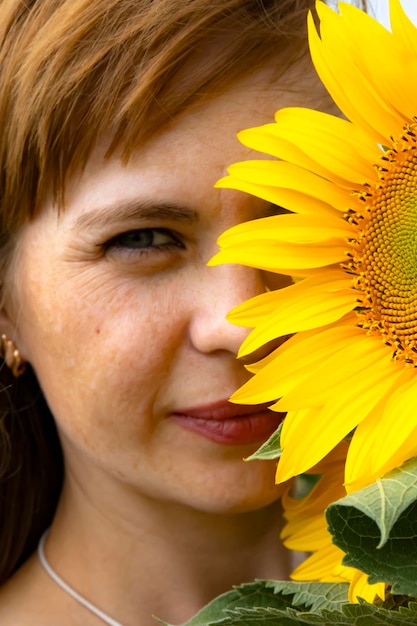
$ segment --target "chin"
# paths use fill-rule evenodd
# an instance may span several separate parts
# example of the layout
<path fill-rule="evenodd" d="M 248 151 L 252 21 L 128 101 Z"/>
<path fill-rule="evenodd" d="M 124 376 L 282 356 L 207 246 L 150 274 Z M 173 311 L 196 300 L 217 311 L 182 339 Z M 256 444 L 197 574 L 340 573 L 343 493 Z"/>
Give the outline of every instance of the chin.
<path fill-rule="evenodd" d="M 213 514 L 222 515 L 239 514 L 253 512 L 266 508 L 280 500 L 285 489 L 282 485 L 276 486 L 272 480 L 265 484 L 259 485 L 249 485 L 237 482 L 232 486 L 228 488 L 213 487 L 197 494 L 188 493 L 188 496 L 193 495 L 196 497 L 187 498 L 188 502 L 191 507 L 201 511 Z"/>
<path fill-rule="evenodd" d="M 279 493 L 272 497 L 255 498 L 251 497 L 236 499 L 237 498 L 227 501 L 213 501 L 199 504 L 198 509 L 203 512 L 215 515 L 234 515 L 251 513 L 268 508 L 280 501 L 280 495 Z"/>

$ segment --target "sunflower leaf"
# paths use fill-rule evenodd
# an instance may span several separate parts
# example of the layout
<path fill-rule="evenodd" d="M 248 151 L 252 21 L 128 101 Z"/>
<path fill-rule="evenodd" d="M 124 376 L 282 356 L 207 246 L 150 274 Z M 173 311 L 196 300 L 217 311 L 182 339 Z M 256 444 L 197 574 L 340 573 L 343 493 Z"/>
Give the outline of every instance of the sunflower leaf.
<path fill-rule="evenodd" d="M 223 622 L 224 626 L 298 626 L 315 624 L 321 626 L 415 626 L 417 622 L 417 604 L 411 605 L 407 608 L 402 608 L 397 612 L 379 608 L 374 605 L 364 603 L 360 604 L 345 604 L 340 611 L 333 611 L 325 610 L 318 612 L 298 612 L 290 607 L 286 610 L 246 609 L 227 611 L 230 621 Z"/>
<path fill-rule="evenodd" d="M 230 620 L 225 611 L 235 609 L 238 607 L 246 608 L 263 607 L 268 611 L 270 607 L 281 609 L 291 606 L 292 595 L 282 597 L 276 593 L 274 587 L 269 585 L 272 581 L 256 581 L 258 582 L 244 584 L 234 589 L 219 596 L 207 605 L 196 615 L 182 626 L 221 626 L 230 624 Z"/>
<path fill-rule="evenodd" d="M 414 459 L 375 483 L 332 504 L 328 508 L 326 514 L 330 532 L 333 536 L 333 542 L 346 553 L 344 564 L 357 568 L 369 574 L 369 583 L 381 581 L 391 584 L 393 593 L 417 596 L 417 460 Z"/>
<path fill-rule="evenodd" d="M 315 624 L 321 626 L 415 626 L 417 622 L 417 604 L 412 603 L 407 607 L 401 607 L 396 611 L 389 610 L 382 607 L 365 603 L 358 604 L 344 604 L 339 610 L 301 611 L 289 606 L 281 609 L 267 606 L 259 607 L 251 607 L 223 608 L 222 617 L 218 616 L 211 617 L 206 611 L 207 607 L 194 618 L 181 626 L 299 626 Z M 200 615 L 199 621 L 195 621 Z"/>
<path fill-rule="evenodd" d="M 282 453 L 280 446 L 280 438 L 282 427 L 282 422 L 277 429 L 261 447 L 254 453 L 246 458 L 245 457 L 245 461 L 258 460 L 270 460 L 275 459 L 280 457 Z"/>
<path fill-rule="evenodd" d="M 349 587 L 347 583 L 320 583 L 284 581 L 264 581 L 265 587 L 273 589 L 275 594 L 283 596 L 292 595 L 291 606 L 298 609 L 302 607 L 308 608 L 312 611 L 316 611 L 324 608 L 329 609 L 340 609 L 344 603 L 348 602 L 348 589 Z"/>
<path fill-rule="evenodd" d="M 308 583 L 266 580 L 260 580 L 253 583 L 243 584 L 231 591 L 221 595 L 203 608 L 200 612 L 182 626 L 229 626 L 236 623 L 236 615 L 241 615 L 240 611 L 249 612 L 245 619 L 252 619 L 254 610 L 258 619 L 266 620 L 258 623 L 281 624 L 281 621 L 268 621 L 271 619 L 276 620 L 278 616 L 282 617 L 287 615 L 287 608 L 296 611 L 316 611 L 323 608 L 340 610 L 343 604 L 347 602 L 348 585 L 344 583 Z M 168 626 L 165 622 L 159 621 L 159 623 Z M 290 624 L 299 622 L 287 622 Z"/>

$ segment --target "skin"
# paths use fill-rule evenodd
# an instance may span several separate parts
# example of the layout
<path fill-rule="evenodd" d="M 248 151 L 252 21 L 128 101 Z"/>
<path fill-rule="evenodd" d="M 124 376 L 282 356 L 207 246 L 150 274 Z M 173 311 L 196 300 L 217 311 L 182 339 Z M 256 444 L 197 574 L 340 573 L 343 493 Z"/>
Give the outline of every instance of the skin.
<path fill-rule="evenodd" d="M 18 240 L 12 279 L 18 288 L 13 295 L 13 314 L 2 315 L 2 331 L 13 337 L 23 357 L 32 364 L 55 417 L 64 450 L 67 472 L 62 496 L 46 545 L 47 558 L 60 575 L 97 605 L 127 626 L 152 624 L 151 613 L 176 624 L 185 621 L 214 596 L 254 577 L 287 578 L 291 561 L 279 542 L 281 514 L 274 462 L 242 462 L 258 445 L 224 446 L 185 429 L 169 416 L 175 411 L 225 399 L 250 376 L 235 355 L 248 330 L 228 324 L 224 316 L 235 305 L 270 288 L 283 287 L 285 279 L 235 265 L 207 267 L 206 263 L 217 250 L 216 238 L 233 224 L 270 214 L 277 209 L 243 193 L 212 188 L 228 164 L 256 156 L 235 140 L 236 131 L 271 120 L 275 110 L 290 103 L 309 104 L 312 90 L 287 95 L 283 87 L 271 89 L 271 72 L 265 70 L 232 87 L 230 91 L 173 123 L 139 149 L 125 167 L 117 155 L 104 162 L 105 141 L 92 156 L 85 169 L 69 182 L 65 210 L 59 214 L 49 202 L 23 227 Z M 102 622 L 72 600 L 47 577 L 34 556 L 0 592 L 0 621 L 3 626 L 98 625 Z M 25 593 L 24 607 L 18 599 Z"/>

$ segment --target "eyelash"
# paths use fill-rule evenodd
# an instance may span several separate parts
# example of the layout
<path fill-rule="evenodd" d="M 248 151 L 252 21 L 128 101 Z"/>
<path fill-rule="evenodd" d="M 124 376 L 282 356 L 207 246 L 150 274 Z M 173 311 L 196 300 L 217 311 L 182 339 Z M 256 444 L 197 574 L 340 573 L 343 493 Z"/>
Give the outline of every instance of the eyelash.
<path fill-rule="evenodd" d="M 185 247 L 177 234 L 168 229 L 162 228 L 146 228 L 142 229 L 136 229 L 124 232 L 112 238 L 104 244 L 105 252 L 113 251 L 131 255 L 134 254 L 150 254 L 155 251 L 165 252 L 169 251 L 173 248 L 177 248 L 184 249 Z M 144 240 L 143 245 L 134 245 L 135 239 L 131 239 L 130 244 L 127 242 L 122 243 L 125 238 L 132 237 L 132 235 L 137 237 L 136 243 L 139 243 L 139 236 L 148 238 L 148 241 Z M 164 243 L 153 243 L 158 234 L 163 236 L 171 240 Z"/>

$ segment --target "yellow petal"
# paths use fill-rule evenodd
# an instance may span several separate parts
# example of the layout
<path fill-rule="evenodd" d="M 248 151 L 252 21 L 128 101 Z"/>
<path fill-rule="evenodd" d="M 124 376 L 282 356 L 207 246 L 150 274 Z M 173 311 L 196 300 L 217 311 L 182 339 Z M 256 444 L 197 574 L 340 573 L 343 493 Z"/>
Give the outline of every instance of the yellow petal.
<path fill-rule="evenodd" d="M 328 535 L 329 539 L 327 545 L 322 547 L 309 557 L 291 573 L 291 579 L 299 581 L 346 582 L 350 582 L 349 595 L 349 601 L 353 603 L 357 603 L 359 598 L 363 598 L 370 603 L 374 602 L 376 597 L 385 598 L 385 585 L 381 583 L 370 585 L 367 582 L 367 575 L 360 571 L 354 568 L 342 565 L 342 561 L 345 555 L 342 551 L 330 542 L 330 535 Z"/>
<path fill-rule="evenodd" d="M 391 0 L 390 5 L 390 22 L 392 31 L 396 38 L 398 38 L 404 48 L 406 56 L 417 58 L 417 28 L 411 21 L 403 9 L 400 0 Z"/>
<path fill-rule="evenodd" d="M 275 400 L 292 389 L 300 381 L 300 363 L 304 364 L 303 369 L 306 375 L 323 360 L 330 357 L 333 353 L 351 342 L 356 337 L 364 332 L 353 326 L 324 329 L 322 332 L 301 333 L 291 338 L 274 352 L 274 358 L 266 365 L 251 379 L 231 396 L 231 401 L 236 403 L 255 404 Z"/>
<path fill-rule="evenodd" d="M 292 163 L 311 172 L 315 173 L 339 185 L 343 188 L 352 189 L 352 180 L 343 178 L 329 168 L 318 164 L 316 159 L 294 144 L 293 141 L 285 139 L 280 136 L 280 128 L 276 123 L 272 123 L 242 131 L 238 134 L 239 141 L 244 145 L 250 148 L 279 158 Z M 361 184 L 365 182 L 362 176 L 356 183 Z"/>
<path fill-rule="evenodd" d="M 337 464 L 330 465 L 326 473 L 321 476 L 318 481 L 306 496 L 302 497 L 292 497 L 289 492 L 283 497 L 282 501 L 285 519 L 289 522 L 299 518 L 307 518 L 314 517 L 318 515 L 322 516 L 329 504 L 345 496 L 346 492 L 343 484 L 344 476 L 344 463 L 345 457 Z M 347 445 L 344 441 L 344 448 L 347 449 Z"/>
<path fill-rule="evenodd" d="M 252 160 L 242 162 L 232 165 L 228 168 L 229 175 L 235 179 L 263 186 L 268 186 L 290 190 L 301 193 L 305 196 L 317 199 L 330 205 L 339 211 L 345 212 L 351 201 L 351 194 L 332 183 L 295 165 L 282 161 Z M 296 212 L 302 212 L 304 207 L 299 207 Z M 216 183 L 216 188 L 220 183 Z"/>
<path fill-rule="evenodd" d="M 385 599 L 385 583 L 368 584 L 368 575 L 358 570 L 354 570 L 353 573 L 350 584 L 348 598 L 350 603 L 355 603 L 362 599 L 369 603 L 374 603 L 377 596 L 383 600 Z"/>
<path fill-rule="evenodd" d="M 358 184 L 368 180 L 376 180 L 377 176 L 372 164 L 381 152 L 376 145 L 371 143 L 368 136 L 359 128 L 348 121 L 320 111 L 292 107 L 279 110 L 275 116 L 277 126 L 276 131 L 279 137 L 302 147 L 304 153 L 315 160 L 317 166 L 335 174 L 342 179 Z"/>
<path fill-rule="evenodd" d="M 302 498 L 292 498 L 288 493 L 284 495 L 282 502 L 284 510 L 284 516 L 287 521 L 281 533 L 281 537 L 288 548 L 303 551 L 318 550 L 329 543 L 329 535 L 327 531 L 327 523 L 324 513 L 329 504 L 345 496 L 346 492 L 343 486 L 343 476 L 344 464 L 339 462 L 339 466 L 321 477 L 309 494 Z"/>
<path fill-rule="evenodd" d="M 323 407 L 324 408 L 301 410 L 289 413 L 284 421 L 281 436 L 281 445 L 283 452 L 278 463 L 276 481 L 280 483 L 304 472 L 319 462 L 323 457 L 355 428 L 372 410 L 384 394 L 388 394 L 402 374 L 401 368 L 396 367 L 396 363 L 383 361 L 368 371 L 366 378 L 361 372 L 346 390 L 340 384 Z"/>
<path fill-rule="evenodd" d="M 352 388 L 352 394 L 356 393 L 356 382 L 359 376 L 363 376 L 366 381 L 367 369 L 376 368 L 381 361 L 390 362 L 391 354 L 383 343 L 363 333 L 345 346 L 341 347 L 326 360 L 322 362 L 317 361 L 317 366 L 302 379 L 277 405 L 277 410 L 284 411 L 292 411 L 304 408 L 321 406 L 332 397 L 342 393 L 347 399 Z M 352 363 L 356 364 L 353 368 Z"/>
<path fill-rule="evenodd" d="M 238 357 L 242 357 L 255 351 L 262 346 L 282 335 L 286 335 L 328 325 L 340 319 L 347 313 L 355 309 L 357 301 L 355 292 L 351 289 L 340 289 L 329 298 L 326 286 L 309 289 L 299 290 L 283 300 L 281 304 L 274 313 L 262 320 L 243 342 L 238 352 Z"/>
<path fill-rule="evenodd" d="M 242 303 L 230 311 L 226 318 L 232 323 L 248 327 L 253 327 L 260 321 L 268 316 L 273 315 L 291 299 L 312 290 L 319 288 L 329 294 L 336 291 L 348 289 L 352 281 L 343 271 L 336 269 L 320 271 L 316 274 L 303 280 L 284 288 L 258 295 Z"/>
<path fill-rule="evenodd" d="M 285 534 L 281 534 L 281 539 L 286 547 L 291 550 L 302 551 L 316 551 L 326 546 L 329 541 L 328 533 L 326 529 L 327 525 L 324 515 L 312 518 L 305 516 L 287 525 Z"/>
<path fill-rule="evenodd" d="M 328 545 L 309 557 L 291 573 L 291 579 L 301 581 L 330 581 L 337 580 L 341 581 L 346 579 L 339 577 L 336 578 L 333 573 L 333 569 L 337 566 L 345 554 L 340 549 L 330 543 L 330 534 L 329 536 Z"/>
<path fill-rule="evenodd" d="M 397 133 L 401 128 L 401 122 L 395 114 L 391 112 L 386 104 L 370 85 L 357 66 L 353 65 L 351 56 L 340 42 L 344 38 L 343 29 L 338 29 L 335 33 L 332 21 L 327 29 L 331 36 L 339 34 L 340 38 L 337 47 L 326 45 L 318 35 L 313 19 L 309 15 L 309 38 L 310 50 L 314 65 L 320 77 L 336 104 L 351 122 L 367 131 L 374 142 L 386 145 L 392 135 Z M 321 29 L 325 26 L 331 14 L 322 17 Z M 333 12 L 330 8 L 319 5 L 318 8 Z"/>
<path fill-rule="evenodd" d="M 269 271 L 288 274 L 288 269 L 294 268 L 299 270 L 332 265 L 345 259 L 349 245 L 344 243 L 344 239 L 351 237 L 354 233 L 353 227 L 340 217 L 322 216 L 313 217 L 304 215 L 287 214 L 264 218 L 240 224 L 229 229 L 219 237 L 218 242 L 222 250 L 209 261 L 207 265 L 215 265 L 223 263 L 237 263 Z"/>
<path fill-rule="evenodd" d="M 337 216 L 337 212 L 345 212 L 357 201 L 349 190 L 343 190 L 336 185 L 303 169 L 283 161 L 260 161 L 247 161 L 235 164 L 228 168 L 229 175 L 216 182 L 215 187 L 220 188 L 231 188 L 248 193 L 296 213 L 307 215 L 332 215 Z M 277 168 L 277 172 L 273 171 L 273 166 Z"/>
<path fill-rule="evenodd" d="M 343 27 L 357 43 L 358 58 L 354 60 L 361 69 L 364 76 L 392 111 L 396 111 L 396 117 L 404 122 L 410 121 L 415 114 L 415 87 L 409 76 L 415 75 L 416 67 L 416 60 L 414 55 L 410 55 L 402 42 L 378 22 L 365 13 L 346 3 L 341 3 L 340 8 L 343 21 Z M 359 42 L 366 41 L 366 50 Z"/>
<path fill-rule="evenodd" d="M 223 249 L 208 261 L 208 265 L 216 265 L 224 263 L 235 263 L 275 273 L 289 274 L 314 268 L 324 267 L 345 261 L 347 257 L 346 250 L 347 246 L 340 243 L 337 239 L 320 244 L 302 244 L 278 242 L 273 240 L 260 242 L 243 242 L 239 244 L 234 244 L 232 248 Z"/>
<path fill-rule="evenodd" d="M 347 457 L 346 468 L 346 487 L 350 490 L 369 484 L 389 471 L 401 465 L 407 460 L 417 455 L 417 424 L 416 417 L 417 395 L 417 380 L 413 370 L 404 371 L 397 388 L 386 400 L 379 403 L 374 411 L 358 427 L 352 439 Z"/>
<path fill-rule="evenodd" d="M 233 309 L 227 314 L 227 318 L 231 323 L 242 326 L 251 328 L 262 322 L 264 319 L 268 318 L 276 312 L 277 307 L 279 307 L 285 297 L 283 297 L 281 291 L 287 292 L 288 289 L 295 287 L 295 285 L 291 285 L 290 287 L 286 287 L 281 290 L 276 290 L 264 293 L 254 297 L 244 302 Z"/>
<path fill-rule="evenodd" d="M 293 212 L 306 215 L 335 215 L 336 211 L 332 206 L 322 201 L 299 192 L 288 189 L 257 184 L 245 181 L 232 176 L 226 176 L 218 181 L 215 186 L 219 188 L 226 188 L 233 189 L 247 193 L 273 204 Z M 354 198 L 351 204 L 355 202 Z"/>
<path fill-rule="evenodd" d="M 287 214 L 282 214 L 241 223 L 225 231 L 218 239 L 218 243 L 221 248 L 227 248 L 255 241 L 262 242 L 272 240 L 279 242 L 302 243 L 324 243 L 333 238 L 349 238 L 355 234 L 355 228 L 340 216 L 318 216 Z"/>

